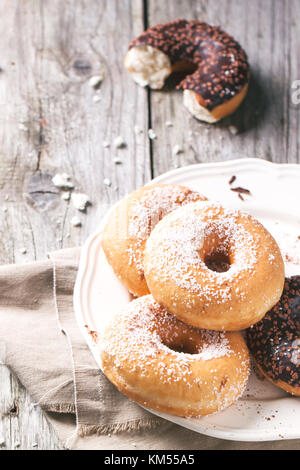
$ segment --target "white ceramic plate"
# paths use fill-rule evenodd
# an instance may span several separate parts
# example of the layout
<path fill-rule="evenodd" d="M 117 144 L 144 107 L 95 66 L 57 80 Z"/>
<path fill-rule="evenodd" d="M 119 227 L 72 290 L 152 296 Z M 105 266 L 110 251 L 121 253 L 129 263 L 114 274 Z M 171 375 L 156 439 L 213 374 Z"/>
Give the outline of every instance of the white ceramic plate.
<path fill-rule="evenodd" d="M 300 274 L 300 165 L 274 164 L 263 160 L 253 159 L 242 159 L 219 163 L 193 165 L 169 172 L 157 178 L 152 182 L 169 183 L 179 183 L 200 191 L 210 199 L 217 200 L 228 206 L 245 209 L 262 222 L 278 241 L 285 259 L 287 275 Z M 201 418 L 182 418 L 151 411 L 156 415 L 203 434 L 224 439 L 243 441 L 261 441 L 300 438 L 300 399 L 287 394 L 265 380 L 261 380 L 252 371 L 247 388 L 244 394 L 238 401 L 225 411 Z M 101 248 L 101 232 L 106 220 L 105 217 L 96 233 L 88 239 L 83 248 L 74 293 L 74 306 L 78 324 L 100 368 L 101 366 L 98 350 L 90 331 L 101 332 L 111 317 L 132 299 L 108 264 Z M 251 190 L 251 195 L 243 195 L 243 201 L 229 188 L 238 186 Z M 237 178 L 231 186 L 228 181 L 234 174 Z"/>

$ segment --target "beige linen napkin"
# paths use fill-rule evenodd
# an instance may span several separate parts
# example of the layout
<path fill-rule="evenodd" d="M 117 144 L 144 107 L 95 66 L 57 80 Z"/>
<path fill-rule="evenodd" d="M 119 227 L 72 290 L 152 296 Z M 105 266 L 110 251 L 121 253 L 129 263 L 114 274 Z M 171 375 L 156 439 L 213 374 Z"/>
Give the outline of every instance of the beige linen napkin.
<path fill-rule="evenodd" d="M 0 267 L 0 342 L 2 346 L 2 360 L 17 376 L 28 391 L 35 403 L 39 403 L 45 411 L 64 413 L 75 413 L 77 408 L 77 429 L 79 436 L 94 433 L 111 433 L 123 430 L 134 430 L 154 426 L 158 421 L 155 417 L 119 393 L 99 369 L 83 338 L 74 318 L 73 307 L 73 291 L 79 259 L 80 248 L 59 251 L 51 254 L 48 260 L 21 265 L 9 265 Z"/>
<path fill-rule="evenodd" d="M 300 440 L 259 443 L 246 443 L 220 440 L 199 434 L 158 418 L 147 412 L 119 393 L 108 381 L 99 369 L 83 338 L 74 318 L 73 305 L 73 290 L 76 277 L 80 252 L 79 248 L 53 252 L 48 260 L 19 265 L 0 266 L 0 345 L 1 361 L 11 368 L 29 392 L 34 402 L 40 404 L 64 445 L 69 448 L 80 449 L 144 449 L 181 449 L 185 450 L 210 449 L 300 449 Z"/>

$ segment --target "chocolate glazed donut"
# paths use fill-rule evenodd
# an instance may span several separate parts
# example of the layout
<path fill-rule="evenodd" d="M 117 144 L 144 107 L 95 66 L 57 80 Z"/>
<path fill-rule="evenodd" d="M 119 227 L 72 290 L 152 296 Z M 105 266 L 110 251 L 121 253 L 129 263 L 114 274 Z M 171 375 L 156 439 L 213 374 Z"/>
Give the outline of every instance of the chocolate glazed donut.
<path fill-rule="evenodd" d="M 239 105 L 244 98 L 247 92 L 249 77 L 249 67 L 246 54 L 239 44 L 229 35 L 223 31 L 219 27 L 211 26 L 203 22 L 179 19 L 166 23 L 160 24 L 148 29 L 138 37 L 131 42 L 128 53 L 125 59 L 125 66 L 140 85 L 149 85 L 153 88 L 161 88 L 168 75 L 175 71 L 180 71 L 194 72 L 185 77 L 178 87 L 184 90 L 184 103 L 191 113 L 199 119 L 209 122 L 215 122 L 233 112 Z"/>
<path fill-rule="evenodd" d="M 247 340 L 249 348 L 260 371 L 274 384 L 294 395 L 300 396 L 300 276 L 294 276 L 286 279 L 283 293 L 280 300 L 265 316 L 262 320 L 247 330 Z"/>

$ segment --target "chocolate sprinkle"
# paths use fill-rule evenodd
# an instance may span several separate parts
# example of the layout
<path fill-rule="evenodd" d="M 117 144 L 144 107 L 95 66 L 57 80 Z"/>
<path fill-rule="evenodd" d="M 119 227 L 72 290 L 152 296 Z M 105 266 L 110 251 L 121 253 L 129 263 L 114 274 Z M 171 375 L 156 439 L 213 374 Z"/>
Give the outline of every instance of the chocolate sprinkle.
<path fill-rule="evenodd" d="M 192 63 L 197 67 L 195 72 L 185 77 L 178 86 L 178 88 L 191 90 L 199 94 L 207 109 L 211 110 L 231 99 L 240 92 L 249 79 L 249 67 L 246 53 L 236 41 L 219 27 L 211 26 L 206 23 L 194 20 L 189 21 L 179 19 L 166 23 L 160 24 L 148 29 L 129 44 L 129 48 L 138 46 L 147 45 L 158 49 L 168 56 L 172 64 L 182 61 Z"/>
<path fill-rule="evenodd" d="M 244 194 L 251 194 L 250 190 L 240 187 L 234 187 L 236 188 L 231 188 L 230 187 L 231 191 Z"/>
<path fill-rule="evenodd" d="M 279 380 L 284 382 L 293 387 L 300 387 L 300 276 L 295 276 L 286 279 L 282 296 L 280 300 L 265 316 L 262 320 L 247 330 L 247 340 L 249 348 L 257 363 L 271 380 L 275 382 Z"/>

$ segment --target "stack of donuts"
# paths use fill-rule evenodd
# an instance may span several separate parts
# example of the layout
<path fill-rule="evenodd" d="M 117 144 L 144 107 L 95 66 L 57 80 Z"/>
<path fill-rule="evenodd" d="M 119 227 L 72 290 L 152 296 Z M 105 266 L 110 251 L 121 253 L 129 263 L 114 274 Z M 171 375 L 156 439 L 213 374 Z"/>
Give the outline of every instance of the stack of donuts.
<path fill-rule="evenodd" d="M 223 410 L 237 400 L 245 390 L 250 370 L 250 356 L 242 330 L 247 329 L 250 349 L 262 371 L 278 386 L 289 385 L 288 391 L 299 394 L 299 383 L 294 368 L 287 374 L 282 374 L 283 360 L 278 367 L 281 371 L 277 381 L 271 346 L 267 361 L 263 347 L 265 337 L 261 325 L 266 317 L 269 322 L 274 309 L 283 314 L 279 302 L 282 295 L 284 305 L 295 302 L 287 299 L 284 287 L 284 265 L 278 245 L 268 231 L 248 213 L 227 208 L 217 202 L 208 201 L 203 195 L 186 187 L 172 184 L 153 184 L 139 189 L 121 201 L 112 212 L 103 231 L 102 246 L 106 256 L 116 275 L 135 298 L 123 311 L 116 314 L 102 335 L 100 343 L 102 368 L 107 377 L 123 393 L 135 401 L 152 409 L 181 416 L 200 416 Z M 278 349 L 279 333 L 275 347 L 288 364 L 288 355 L 283 354 L 294 341 L 297 328 L 289 337 L 284 348 Z M 299 282 L 294 280 L 292 286 L 285 286 L 295 296 L 300 294 Z M 289 350 L 290 358 L 295 360 L 295 352 Z M 275 321 L 273 330 L 280 327 L 279 321 Z"/>

